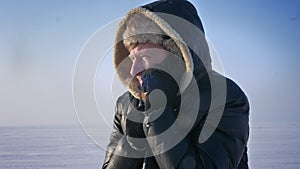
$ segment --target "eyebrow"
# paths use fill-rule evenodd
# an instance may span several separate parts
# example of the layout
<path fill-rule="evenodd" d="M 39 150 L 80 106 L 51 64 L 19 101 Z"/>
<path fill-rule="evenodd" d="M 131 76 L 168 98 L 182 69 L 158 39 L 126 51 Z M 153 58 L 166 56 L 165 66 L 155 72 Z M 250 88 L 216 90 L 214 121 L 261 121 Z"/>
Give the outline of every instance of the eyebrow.
<path fill-rule="evenodd" d="M 127 56 L 132 59 L 135 55 L 136 58 L 140 58 L 144 55 L 151 55 L 151 52 L 145 52 L 145 50 L 141 49 L 143 50 L 140 50 L 134 54 L 132 54 L 134 55 L 130 54 Z"/>

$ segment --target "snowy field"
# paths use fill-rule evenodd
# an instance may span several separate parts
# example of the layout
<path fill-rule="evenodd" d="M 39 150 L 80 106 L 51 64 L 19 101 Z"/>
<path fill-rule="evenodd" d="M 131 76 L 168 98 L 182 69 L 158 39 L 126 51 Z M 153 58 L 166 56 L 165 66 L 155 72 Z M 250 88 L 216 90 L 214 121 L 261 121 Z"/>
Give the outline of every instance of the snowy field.
<path fill-rule="evenodd" d="M 0 169 L 100 169 L 104 156 L 104 150 L 93 143 L 79 127 L 0 127 Z M 300 169 L 300 125 L 283 125 L 279 126 L 273 125 L 251 127 L 251 136 L 249 142 L 249 148 L 250 168 L 255 169 Z"/>
<path fill-rule="evenodd" d="M 300 124 L 291 124 L 287 125 L 279 124 L 270 124 L 266 125 L 261 125 L 258 127 L 251 127 L 251 133 L 249 143 L 250 168 L 254 169 L 300 169 Z"/>

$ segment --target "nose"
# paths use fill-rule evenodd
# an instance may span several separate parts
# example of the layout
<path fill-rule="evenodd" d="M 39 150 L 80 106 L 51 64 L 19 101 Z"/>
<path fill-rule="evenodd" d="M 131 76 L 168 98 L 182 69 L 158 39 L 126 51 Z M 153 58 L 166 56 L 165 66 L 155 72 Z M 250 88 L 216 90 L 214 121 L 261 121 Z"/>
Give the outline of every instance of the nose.
<path fill-rule="evenodd" d="M 139 73 L 143 71 L 145 69 L 143 63 L 140 59 L 136 59 L 132 61 L 132 65 L 130 70 L 130 74 L 134 77 L 135 76 Z"/>

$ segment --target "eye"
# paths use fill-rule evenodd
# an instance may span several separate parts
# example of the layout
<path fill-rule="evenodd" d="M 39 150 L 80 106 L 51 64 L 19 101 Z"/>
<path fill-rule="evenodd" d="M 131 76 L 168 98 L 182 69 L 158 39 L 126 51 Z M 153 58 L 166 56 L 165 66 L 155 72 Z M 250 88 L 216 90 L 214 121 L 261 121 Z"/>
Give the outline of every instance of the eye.
<path fill-rule="evenodd" d="M 150 56 L 148 55 L 143 54 L 145 55 L 141 55 L 141 57 L 144 61 L 148 61 L 150 58 Z"/>

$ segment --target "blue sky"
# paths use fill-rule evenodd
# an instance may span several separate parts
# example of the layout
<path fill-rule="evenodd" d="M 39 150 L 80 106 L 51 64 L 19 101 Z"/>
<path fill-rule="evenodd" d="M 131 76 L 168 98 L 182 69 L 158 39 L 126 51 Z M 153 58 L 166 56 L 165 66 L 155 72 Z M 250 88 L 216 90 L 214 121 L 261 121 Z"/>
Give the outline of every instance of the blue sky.
<path fill-rule="evenodd" d="M 0 75 L 1 81 L 0 88 L 0 125 L 78 125 L 72 99 L 72 77 L 78 55 L 86 42 L 100 28 L 123 16 L 130 9 L 151 1 L 135 0 L 120 1 L 114 0 L 102 2 L 104 1 L 65 1 L 51 0 L 42 1 L 32 0 L 26 1 L 9 0 L 0 2 Z M 225 74 L 240 84 L 248 96 L 251 103 L 251 124 L 256 125 L 267 122 L 291 123 L 300 121 L 298 104 L 300 99 L 300 93 L 298 87 L 300 70 L 299 66 L 300 42 L 300 2 L 296 0 L 258 0 L 246 1 L 232 0 L 224 2 L 215 0 L 209 1 L 197 1 L 192 2 L 197 8 L 203 22 L 207 37 L 211 41 L 219 55 Z M 104 69 L 110 73 L 113 69 L 108 56 Z M 109 86 L 111 82 L 99 79 L 96 84 L 104 83 Z"/>

